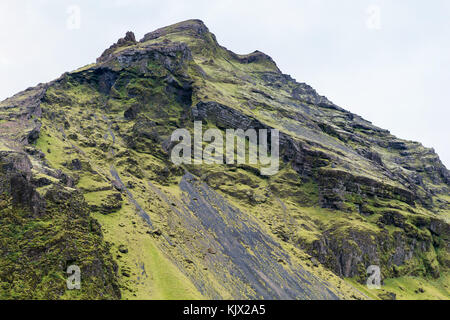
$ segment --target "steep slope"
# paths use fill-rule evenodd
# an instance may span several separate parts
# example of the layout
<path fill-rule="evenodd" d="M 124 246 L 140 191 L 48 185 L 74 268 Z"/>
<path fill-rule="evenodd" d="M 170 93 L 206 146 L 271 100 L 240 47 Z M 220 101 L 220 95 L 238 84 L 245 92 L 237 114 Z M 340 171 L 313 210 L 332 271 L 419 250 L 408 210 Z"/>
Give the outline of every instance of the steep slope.
<path fill-rule="evenodd" d="M 39 203 L 47 201 L 48 208 L 64 207 L 59 216 L 49 215 L 47 222 L 75 214 L 88 222 L 98 220 L 102 228 L 69 235 L 58 241 L 76 241 L 77 237 L 94 237 L 107 250 L 90 253 L 91 244 L 86 239 L 81 245 L 89 257 L 80 255 L 70 260 L 81 264 L 100 254 L 104 257 L 97 265 L 109 279 L 104 288 L 115 299 L 121 294 L 111 289 L 117 281 L 123 298 L 262 298 L 315 299 L 390 297 L 385 291 L 364 295 L 352 287 L 353 281 L 364 283 L 368 265 L 380 265 L 383 279 L 437 278 L 444 285 L 437 297 L 449 297 L 448 285 L 450 214 L 450 174 L 434 152 L 418 143 L 399 139 L 358 116 L 340 108 L 308 86 L 282 73 L 271 58 L 259 51 L 246 55 L 238 55 L 221 46 L 200 20 L 190 20 L 151 32 L 138 42 L 130 32 L 102 54 L 96 63 L 63 75 L 58 80 L 31 88 L 0 103 L 0 143 L 5 159 L 13 154 L 28 160 L 26 196 L 15 199 L 11 192 L 15 180 L 2 178 L 1 191 L 5 201 L 1 208 L 17 216 L 25 202 L 33 212 L 39 211 Z M 209 128 L 280 129 L 281 169 L 275 176 L 261 176 L 258 165 L 174 165 L 170 162 L 171 134 L 177 127 L 192 130 L 195 119 Z M 84 195 L 75 206 L 54 196 L 55 185 L 77 199 Z M 54 271 L 62 284 L 66 265 L 62 255 L 55 255 Z M 92 276 L 90 266 L 81 265 L 86 283 L 93 286 L 99 285 L 98 275 Z M 3 220 L 2 241 L 10 239 L 10 220 Z M 17 284 L 0 269 L 0 279 L 6 288 Z M 23 248 L 6 245 L 12 256 L 24 252 Z M 45 261 L 37 259 L 34 268 L 50 274 L 43 266 Z M 119 267 L 117 275 L 109 265 L 113 258 Z M 4 165 L 1 175 L 8 178 L 9 166 Z M 51 234 L 47 250 L 59 235 Z M 71 291 L 71 297 L 86 298 L 83 294 Z M 26 217 L 25 223 L 35 223 L 32 217 Z M 16 227 L 25 231 L 24 223 Z M 393 293 L 399 288 L 388 286 Z M 16 268 L 20 262 L 12 260 Z M 35 298 L 48 296 L 36 294 Z"/>

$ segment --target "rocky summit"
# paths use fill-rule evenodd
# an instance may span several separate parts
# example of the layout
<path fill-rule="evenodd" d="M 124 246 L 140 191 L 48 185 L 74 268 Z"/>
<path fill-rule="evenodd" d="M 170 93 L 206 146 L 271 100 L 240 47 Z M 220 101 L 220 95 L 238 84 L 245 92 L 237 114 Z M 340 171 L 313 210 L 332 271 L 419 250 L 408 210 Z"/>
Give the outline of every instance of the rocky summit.
<path fill-rule="evenodd" d="M 101 54 L 95 63 L 64 74 L 54 81 L 25 90 L 0 103 L 0 299 L 412 299 L 450 299 L 450 174 L 434 151 L 416 142 L 403 140 L 338 106 L 309 86 L 281 72 L 272 58 L 259 51 L 244 55 L 236 54 L 219 45 L 215 37 L 200 20 L 188 20 L 148 33 L 138 42 L 131 31 Z M 261 175 L 260 164 L 173 164 L 170 157 L 174 144 L 170 137 L 177 128 L 193 131 L 195 121 L 201 121 L 205 129 L 279 129 L 279 171 L 272 176 Z M 369 290 L 366 285 L 369 265 L 380 269 L 381 290 Z M 80 267 L 81 287 L 74 289 L 67 285 L 69 266 Z"/>

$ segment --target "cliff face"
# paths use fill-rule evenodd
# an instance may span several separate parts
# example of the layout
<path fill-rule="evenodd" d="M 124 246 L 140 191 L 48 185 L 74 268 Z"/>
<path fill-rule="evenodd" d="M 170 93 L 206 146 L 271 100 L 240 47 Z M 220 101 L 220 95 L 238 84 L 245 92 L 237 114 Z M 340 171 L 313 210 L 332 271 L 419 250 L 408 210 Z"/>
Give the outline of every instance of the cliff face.
<path fill-rule="evenodd" d="M 299 299 L 366 298 L 343 279 L 351 278 L 364 283 L 368 265 L 380 265 L 383 279 L 417 277 L 432 277 L 444 287 L 439 294 L 448 298 L 450 191 L 450 174 L 434 152 L 418 143 L 399 139 L 358 116 L 339 107 L 310 87 L 282 73 L 271 58 L 258 51 L 245 55 L 238 55 L 219 45 L 215 37 L 200 20 L 189 20 L 148 33 L 138 43 L 131 32 L 100 55 L 96 63 L 63 75 L 53 82 L 28 89 L 0 103 L 1 188 L 2 196 L 2 240 L 10 257 L 26 253 L 24 248 L 9 244 L 12 227 L 34 239 L 57 223 L 62 233 L 49 233 L 41 256 L 27 255 L 34 263 L 32 268 L 46 279 L 55 273 L 55 291 L 41 293 L 53 298 L 66 294 L 81 298 L 95 297 L 156 298 L 286 298 Z M 272 176 L 261 176 L 258 165 L 174 165 L 170 162 L 171 134 L 177 127 L 193 130 L 193 121 L 202 121 L 207 128 L 228 129 L 278 129 L 280 133 L 280 171 Z M 98 291 L 68 292 L 60 286 L 68 259 L 81 264 L 88 286 L 104 288 Z M 17 285 L 16 272 L 6 271 L 21 265 L 21 259 L 0 259 L 0 279 L 5 297 L 14 297 L 7 288 Z M 72 215 L 80 219 L 76 232 L 66 233 L 67 220 L 73 225 Z M 36 286 L 37 277 L 20 279 L 28 286 Z M 19 224 L 8 219 L 8 215 L 21 216 L 24 221 Z M 70 252 L 70 244 L 79 240 L 77 253 Z M 39 229 L 28 229 L 24 223 L 38 223 Z M 62 252 L 49 250 L 60 245 L 67 248 Z M 55 218 L 52 209 L 61 212 Z M 51 270 L 44 267 L 51 260 Z M 93 246 L 103 249 L 91 252 Z"/>

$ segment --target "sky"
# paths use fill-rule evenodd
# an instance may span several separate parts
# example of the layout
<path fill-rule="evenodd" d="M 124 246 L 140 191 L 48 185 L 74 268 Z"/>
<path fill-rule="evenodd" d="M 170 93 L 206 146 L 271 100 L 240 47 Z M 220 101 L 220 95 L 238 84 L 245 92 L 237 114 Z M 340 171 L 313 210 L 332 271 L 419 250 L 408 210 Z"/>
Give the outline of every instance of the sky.
<path fill-rule="evenodd" d="M 259 50 L 271 56 L 283 72 L 289 74 L 299 82 L 306 82 L 339 106 L 359 115 L 403 139 L 419 141 L 425 146 L 434 148 L 445 165 L 450 169 L 450 88 L 450 0 L 423 1 L 419 0 L 279 0 L 275 1 L 195 0 L 186 1 L 102 0 L 0 0 L 0 101 L 37 83 L 51 81 L 64 73 L 93 62 L 107 48 L 128 31 L 134 31 L 138 40 L 146 33 L 167 25 L 194 18 L 203 20 L 220 44 L 237 53 L 244 54 Z"/>

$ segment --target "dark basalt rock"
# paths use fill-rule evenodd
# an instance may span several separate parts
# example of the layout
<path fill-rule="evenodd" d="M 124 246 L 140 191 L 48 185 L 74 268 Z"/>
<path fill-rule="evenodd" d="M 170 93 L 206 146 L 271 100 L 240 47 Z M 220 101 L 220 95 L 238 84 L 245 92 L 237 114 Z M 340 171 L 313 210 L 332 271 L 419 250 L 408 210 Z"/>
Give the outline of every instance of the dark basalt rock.
<path fill-rule="evenodd" d="M 388 147 L 397 150 L 406 150 L 408 149 L 405 143 L 401 141 L 391 141 L 388 143 Z"/>
<path fill-rule="evenodd" d="M 166 35 L 170 33 L 176 33 L 183 32 L 183 33 L 197 37 L 209 32 L 209 31 L 205 24 L 200 20 L 188 20 L 171 26 L 158 29 L 152 32 L 145 34 L 143 38 L 140 42 L 145 42 L 151 40 L 153 40 Z"/>
<path fill-rule="evenodd" d="M 140 106 L 138 104 L 127 109 L 124 113 L 124 115 L 125 119 L 130 120 L 135 119 L 137 116 L 140 110 Z"/>
<path fill-rule="evenodd" d="M 362 149 L 358 149 L 357 152 L 364 156 L 366 158 L 376 163 L 381 166 L 383 166 L 383 162 L 380 155 L 376 152 L 371 150 Z"/>
<path fill-rule="evenodd" d="M 11 196 L 13 206 L 17 208 L 22 208 L 30 211 L 31 216 L 39 216 L 45 213 L 45 203 L 36 191 L 36 187 L 32 182 L 32 176 L 31 171 L 32 165 L 26 154 L 14 152 L 6 152 L 2 151 L 0 154 L 0 173 L 1 177 L 0 184 L 0 193 L 4 193 L 6 192 Z"/>
<path fill-rule="evenodd" d="M 379 222 L 385 225 L 392 225 L 396 227 L 403 228 L 404 228 L 406 220 L 406 217 L 396 211 L 392 210 L 391 211 L 387 211 L 383 212 L 381 218 L 380 216 Z"/>
<path fill-rule="evenodd" d="M 339 110 L 343 110 L 335 105 L 325 97 L 320 95 L 310 86 L 304 83 L 300 83 L 292 90 L 292 94 L 293 98 L 312 104 L 327 108 L 330 108 Z"/>
<path fill-rule="evenodd" d="M 80 160 L 78 159 L 73 159 L 71 163 L 71 168 L 74 170 L 81 170 L 82 168 L 82 164 Z"/>
<path fill-rule="evenodd" d="M 35 127 L 27 134 L 26 141 L 28 144 L 32 144 L 36 142 L 36 141 L 39 137 L 41 125 L 40 123 L 37 123 Z"/>
<path fill-rule="evenodd" d="M 124 245 L 123 244 L 119 246 L 118 250 L 119 252 L 124 254 L 128 253 L 128 248 Z"/>
<path fill-rule="evenodd" d="M 132 45 L 136 43 L 136 41 L 134 33 L 129 31 L 130 32 L 127 32 L 124 38 L 121 38 L 114 44 L 108 49 L 103 52 L 101 56 L 97 59 L 97 63 L 100 63 L 106 61 L 117 48 Z"/>

